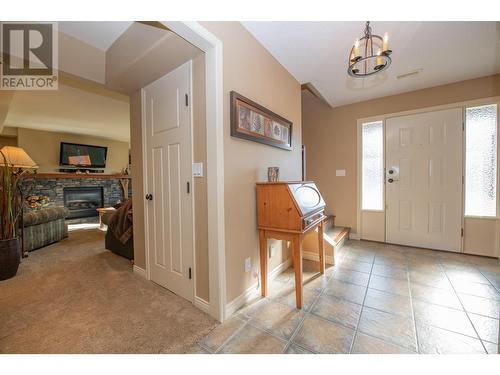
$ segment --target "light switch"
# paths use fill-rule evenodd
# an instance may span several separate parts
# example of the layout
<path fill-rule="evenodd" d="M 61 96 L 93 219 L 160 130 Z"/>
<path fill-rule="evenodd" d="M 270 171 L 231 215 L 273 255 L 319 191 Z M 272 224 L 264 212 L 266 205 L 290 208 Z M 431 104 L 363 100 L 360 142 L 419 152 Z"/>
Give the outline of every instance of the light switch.
<path fill-rule="evenodd" d="M 344 169 L 339 169 L 341 170 L 336 170 L 336 176 L 338 177 L 342 177 L 346 176 L 346 170 Z"/>
<path fill-rule="evenodd" d="M 192 164 L 192 169 L 193 177 L 203 177 L 203 163 L 199 162 Z"/>

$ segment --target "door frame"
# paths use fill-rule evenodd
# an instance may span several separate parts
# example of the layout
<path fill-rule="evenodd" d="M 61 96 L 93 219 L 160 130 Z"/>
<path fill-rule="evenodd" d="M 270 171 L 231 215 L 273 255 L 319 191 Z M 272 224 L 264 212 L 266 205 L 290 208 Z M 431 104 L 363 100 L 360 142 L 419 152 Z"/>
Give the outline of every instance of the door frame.
<path fill-rule="evenodd" d="M 209 31 L 197 22 L 167 21 L 159 21 L 172 31 L 201 50 L 205 53 L 205 80 L 207 147 L 207 166 L 206 170 L 208 211 L 207 217 L 208 227 L 209 290 L 209 302 L 196 295 L 196 282 L 194 288 L 194 305 L 208 313 L 215 319 L 221 322 L 225 320 L 224 311 L 226 292 L 225 267 L 224 218 L 224 175 L 223 124 L 223 46 L 221 41 Z M 145 114 L 141 109 L 143 171 L 146 171 L 145 144 Z M 149 239 L 146 235 L 145 251 L 146 277 L 150 281 Z M 196 263 L 194 257 L 193 268 L 196 275 Z M 145 188 L 145 179 L 143 179 L 143 188 Z M 147 219 L 145 214 L 145 224 Z"/>
<path fill-rule="evenodd" d="M 412 110 L 402 111 L 371 116 L 357 119 L 357 212 L 357 232 L 349 237 L 353 239 L 361 239 L 362 235 L 362 215 L 364 211 L 361 206 L 362 173 L 361 166 L 362 161 L 361 148 L 361 143 L 362 127 L 363 123 L 382 121 L 383 125 L 384 143 L 384 169 L 385 167 L 385 156 L 386 149 L 385 145 L 386 129 L 386 120 L 389 118 L 437 111 L 455 108 L 461 108 L 462 112 L 462 119 L 465 124 L 465 111 L 466 107 L 479 106 L 491 104 L 497 104 L 497 188 L 497 218 L 487 217 L 472 217 L 481 220 L 497 220 L 496 239 L 496 244 L 497 256 L 500 255 L 500 176 L 500 115 L 500 96 L 494 96 L 477 99 L 457 102 L 441 105 L 420 108 Z M 462 194 L 462 229 L 465 225 L 465 197 L 465 189 L 463 185 Z M 465 132 L 462 138 L 462 160 L 463 176 L 465 176 Z M 384 243 L 386 240 L 385 189 L 384 185 L 384 210 L 379 212 L 383 213 L 384 227 Z M 461 252 L 463 252 L 464 246 L 464 237 L 462 237 L 461 246 Z"/>

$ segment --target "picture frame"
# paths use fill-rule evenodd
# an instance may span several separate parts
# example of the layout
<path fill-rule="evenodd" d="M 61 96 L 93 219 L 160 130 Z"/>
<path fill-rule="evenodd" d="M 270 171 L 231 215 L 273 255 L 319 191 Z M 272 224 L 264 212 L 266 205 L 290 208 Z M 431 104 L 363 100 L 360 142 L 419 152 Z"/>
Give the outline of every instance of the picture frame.
<path fill-rule="evenodd" d="M 231 109 L 231 131 L 230 136 L 261 143 L 286 150 L 292 150 L 292 130 L 293 126 L 292 122 L 282 117 L 266 108 L 234 91 L 230 91 Z"/>

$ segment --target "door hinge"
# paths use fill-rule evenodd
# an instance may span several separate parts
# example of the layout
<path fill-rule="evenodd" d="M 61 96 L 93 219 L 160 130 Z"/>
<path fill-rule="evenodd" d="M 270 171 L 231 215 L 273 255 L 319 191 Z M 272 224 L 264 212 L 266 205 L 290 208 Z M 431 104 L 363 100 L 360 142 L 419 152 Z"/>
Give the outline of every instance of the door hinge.
<path fill-rule="evenodd" d="M 192 279 L 192 270 L 190 266 L 188 270 L 189 275 L 189 279 Z"/>
<path fill-rule="evenodd" d="M 464 230 L 465 229 L 461 228 L 461 237 L 464 237 Z"/>
<path fill-rule="evenodd" d="M 185 94 L 185 106 L 187 107 L 189 104 L 188 94 Z"/>
<path fill-rule="evenodd" d="M 190 182 L 187 182 L 187 192 L 189 195 L 190 191 Z"/>

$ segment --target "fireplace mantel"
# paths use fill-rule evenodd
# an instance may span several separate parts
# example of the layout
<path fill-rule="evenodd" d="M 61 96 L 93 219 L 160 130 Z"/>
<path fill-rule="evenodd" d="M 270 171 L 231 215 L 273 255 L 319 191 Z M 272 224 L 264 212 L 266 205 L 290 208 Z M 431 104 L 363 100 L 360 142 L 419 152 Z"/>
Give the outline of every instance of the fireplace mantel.
<path fill-rule="evenodd" d="M 90 179 L 131 179 L 131 175 L 119 174 L 110 174 L 96 173 L 92 174 L 78 173 L 80 174 L 74 173 L 33 173 L 31 174 L 25 174 L 21 177 L 25 178 L 48 179 L 76 179 L 80 178 L 85 179 L 85 178 Z"/>

